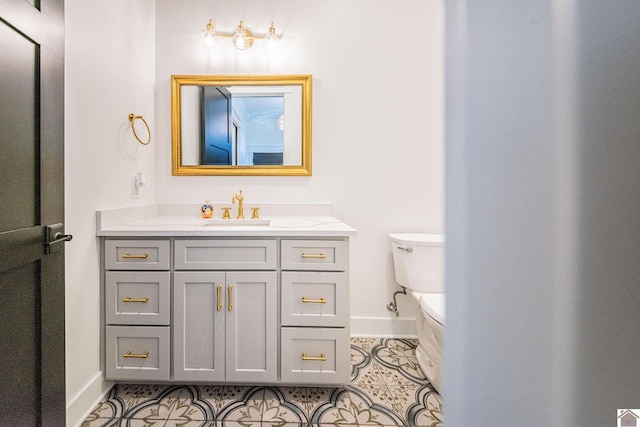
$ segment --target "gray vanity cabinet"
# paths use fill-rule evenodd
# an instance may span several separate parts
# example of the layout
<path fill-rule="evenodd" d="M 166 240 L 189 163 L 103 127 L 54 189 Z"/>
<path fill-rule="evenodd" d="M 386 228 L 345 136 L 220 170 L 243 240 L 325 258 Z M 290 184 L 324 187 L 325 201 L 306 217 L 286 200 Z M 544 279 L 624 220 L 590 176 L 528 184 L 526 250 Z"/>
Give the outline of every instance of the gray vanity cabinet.
<path fill-rule="evenodd" d="M 313 236 L 302 238 L 279 236 L 205 236 L 191 237 L 159 235 L 155 237 L 132 236 L 125 238 L 107 236 L 102 239 L 104 272 L 105 365 L 106 379 L 115 381 L 262 384 L 345 384 L 349 382 L 349 237 Z"/>
<path fill-rule="evenodd" d="M 186 381 L 221 381 L 255 383 L 273 383 L 277 381 L 277 283 L 275 271 L 238 271 L 230 272 L 208 271 L 174 272 L 174 354 L 173 363 L 175 380 Z"/>
<path fill-rule="evenodd" d="M 253 383 L 275 383 L 278 378 L 278 314 L 276 261 L 277 255 L 276 239 L 227 240 L 204 239 L 200 240 L 175 240 L 174 302 L 174 332 L 173 355 L 174 379 L 182 381 L 219 381 Z"/>

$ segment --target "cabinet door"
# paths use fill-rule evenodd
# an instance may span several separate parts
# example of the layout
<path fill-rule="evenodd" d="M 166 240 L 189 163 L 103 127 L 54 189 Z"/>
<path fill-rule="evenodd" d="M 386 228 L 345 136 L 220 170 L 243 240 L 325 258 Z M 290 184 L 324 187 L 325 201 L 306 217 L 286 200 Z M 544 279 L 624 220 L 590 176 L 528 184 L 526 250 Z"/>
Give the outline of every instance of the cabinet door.
<path fill-rule="evenodd" d="M 314 271 L 346 271 L 348 266 L 348 246 L 346 240 L 282 240 L 281 245 L 281 268 L 284 270 L 290 270 L 297 271 L 301 270 Z"/>
<path fill-rule="evenodd" d="M 107 271 L 105 275 L 105 315 L 107 324 L 134 325 L 170 325 L 170 272 L 166 271 L 159 272 L 139 271 Z"/>
<path fill-rule="evenodd" d="M 237 270 L 241 271 L 250 270 L 276 270 L 277 247 L 275 240 L 226 240 L 203 239 L 199 240 L 175 240 L 175 257 L 174 261 L 176 270 Z"/>
<path fill-rule="evenodd" d="M 151 381 L 159 380 L 166 381 L 170 379 L 170 353 L 169 349 L 170 335 L 170 329 L 166 326 L 106 326 L 106 379 L 113 380 Z"/>
<path fill-rule="evenodd" d="M 349 338 L 346 328 L 295 328 L 283 327 L 281 333 L 281 378 L 283 383 L 312 384 L 332 384 L 343 385 L 349 383 Z"/>
<path fill-rule="evenodd" d="M 108 270 L 170 270 L 170 244 L 169 240 L 105 240 L 104 255 L 105 268 Z"/>
<path fill-rule="evenodd" d="M 282 272 L 281 281 L 281 326 L 345 327 L 348 325 L 349 320 L 347 315 L 349 304 L 348 300 L 347 275 L 343 272 L 313 272 L 304 271 L 300 272 Z"/>
<path fill-rule="evenodd" d="M 174 336 L 173 351 L 174 379 L 182 381 L 223 381 L 225 377 L 224 367 L 225 325 L 225 315 L 228 309 L 225 303 L 226 291 L 225 276 L 224 272 L 174 272 Z"/>
<path fill-rule="evenodd" d="M 278 312 L 277 299 L 277 277 L 275 272 L 227 272 L 227 278 L 226 363 L 226 380 L 231 381 L 241 381 L 250 383 L 263 382 L 277 382 L 277 316 Z"/>

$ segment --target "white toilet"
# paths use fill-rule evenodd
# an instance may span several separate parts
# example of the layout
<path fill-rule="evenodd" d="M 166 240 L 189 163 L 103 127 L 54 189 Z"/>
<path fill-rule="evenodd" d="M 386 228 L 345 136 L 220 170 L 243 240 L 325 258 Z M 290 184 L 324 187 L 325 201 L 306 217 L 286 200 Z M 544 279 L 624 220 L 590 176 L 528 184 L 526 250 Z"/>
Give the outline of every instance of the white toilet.
<path fill-rule="evenodd" d="M 396 282 L 406 289 L 407 293 L 415 298 L 420 304 L 416 317 L 418 340 L 416 355 L 420 366 L 436 390 L 441 391 L 442 379 L 443 338 L 445 323 L 444 253 L 444 236 L 439 234 L 411 233 L 391 233 L 392 249 Z"/>

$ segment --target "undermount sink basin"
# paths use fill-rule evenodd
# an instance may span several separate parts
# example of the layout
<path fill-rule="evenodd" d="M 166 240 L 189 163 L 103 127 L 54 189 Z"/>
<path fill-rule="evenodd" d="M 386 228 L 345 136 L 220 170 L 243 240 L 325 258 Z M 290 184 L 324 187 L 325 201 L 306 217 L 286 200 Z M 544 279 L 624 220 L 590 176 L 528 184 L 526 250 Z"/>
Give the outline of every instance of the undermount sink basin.
<path fill-rule="evenodd" d="M 202 221 L 199 225 L 204 226 L 266 226 L 270 225 L 271 221 L 270 219 L 207 219 Z"/>

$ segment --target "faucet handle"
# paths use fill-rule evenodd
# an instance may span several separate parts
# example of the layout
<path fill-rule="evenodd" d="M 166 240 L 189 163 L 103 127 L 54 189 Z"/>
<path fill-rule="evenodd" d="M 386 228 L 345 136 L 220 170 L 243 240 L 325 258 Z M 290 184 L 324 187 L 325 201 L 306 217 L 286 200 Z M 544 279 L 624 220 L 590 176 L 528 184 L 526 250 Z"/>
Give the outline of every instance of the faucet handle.
<path fill-rule="evenodd" d="M 260 219 L 259 214 L 260 207 L 251 207 L 252 213 L 251 219 Z"/>
<path fill-rule="evenodd" d="M 229 211 L 231 208 L 227 206 L 223 207 L 222 208 L 223 212 L 222 219 L 230 219 L 230 215 Z"/>

